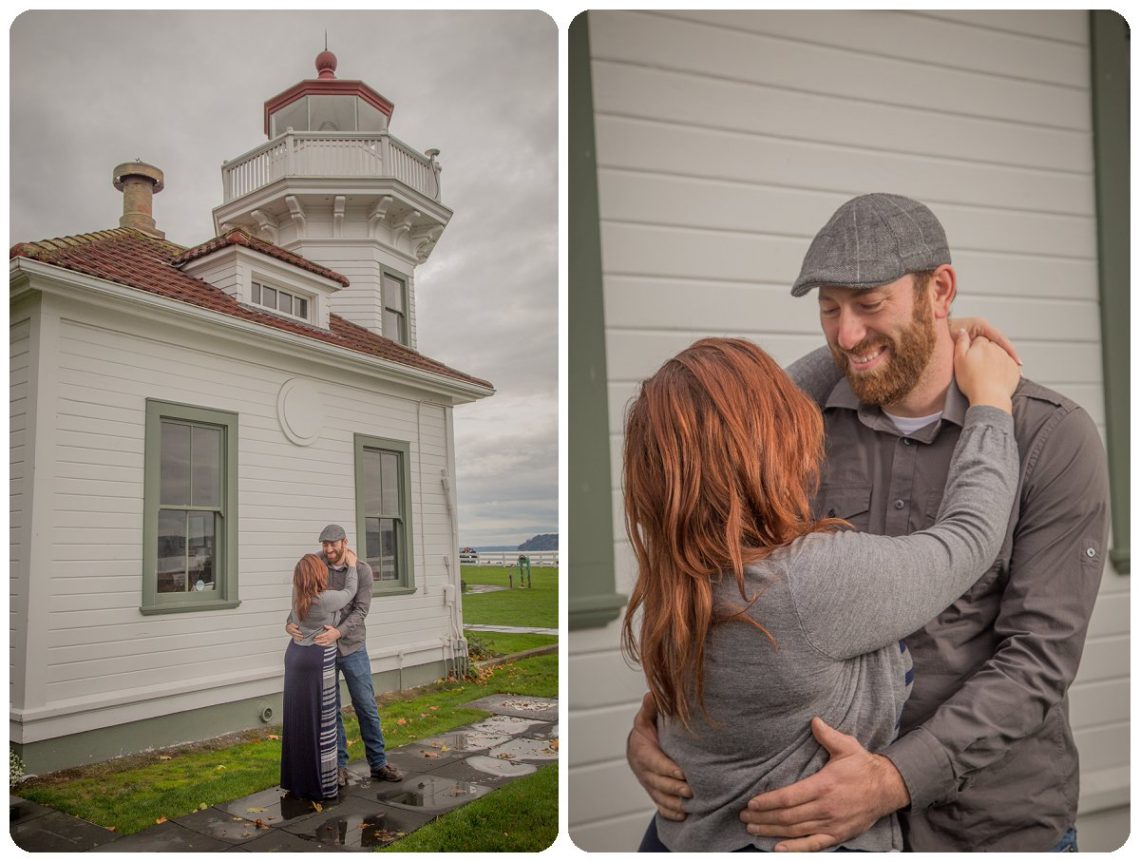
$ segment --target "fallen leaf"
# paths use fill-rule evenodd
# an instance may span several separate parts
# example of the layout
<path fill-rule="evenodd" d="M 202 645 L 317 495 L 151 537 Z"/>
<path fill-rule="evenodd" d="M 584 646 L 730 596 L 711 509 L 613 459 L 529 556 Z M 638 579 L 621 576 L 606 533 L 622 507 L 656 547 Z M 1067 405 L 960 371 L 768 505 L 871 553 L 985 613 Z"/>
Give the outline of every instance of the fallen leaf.
<path fill-rule="evenodd" d="M 117 832 L 117 827 L 113 826 L 109 826 L 111 827 L 107 827 L 108 831 L 113 832 Z"/>
<path fill-rule="evenodd" d="M 559 739 L 554 739 L 550 741 L 549 746 L 552 750 L 557 751 L 559 750 Z"/>
<path fill-rule="evenodd" d="M 159 758 L 160 761 L 170 761 L 173 757 L 165 755 L 160 755 Z"/>
<path fill-rule="evenodd" d="M 269 740 L 275 741 L 280 740 L 280 736 L 271 734 L 266 737 Z"/>
<path fill-rule="evenodd" d="M 436 758 L 439 756 L 438 752 L 424 752 L 424 758 Z"/>
<path fill-rule="evenodd" d="M 320 803 L 315 801 L 311 803 L 315 811 L 319 813 L 323 811 L 323 805 Z"/>
<path fill-rule="evenodd" d="M 440 749 L 440 751 L 445 752 L 449 751 L 452 749 L 450 747 L 446 745 L 442 745 Z"/>
<path fill-rule="evenodd" d="M 226 769 L 226 765 L 218 765 L 215 769 L 215 771 L 222 771 Z"/>
<path fill-rule="evenodd" d="M 257 829 L 267 830 L 270 828 L 261 818 L 256 819 L 254 824 Z"/>
<path fill-rule="evenodd" d="M 428 708 L 432 711 L 436 711 L 440 708 L 437 706 L 431 706 Z"/>
<path fill-rule="evenodd" d="M 199 803 L 198 810 L 206 810 L 208 807 L 206 803 L 202 802 L 203 803 Z"/>
<path fill-rule="evenodd" d="M 165 816 L 161 816 L 155 820 L 155 823 L 160 825 L 167 822 L 167 818 Z"/>
<path fill-rule="evenodd" d="M 396 721 L 396 725 L 402 726 L 406 725 L 408 723 L 406 719 L 402 718 L 401 718 Z"/>
<path fill-rule="evenodd" d="M 251 807 L 247 809 L 247 813 L 263 813 L 267 810 L 262 807 Z"/>

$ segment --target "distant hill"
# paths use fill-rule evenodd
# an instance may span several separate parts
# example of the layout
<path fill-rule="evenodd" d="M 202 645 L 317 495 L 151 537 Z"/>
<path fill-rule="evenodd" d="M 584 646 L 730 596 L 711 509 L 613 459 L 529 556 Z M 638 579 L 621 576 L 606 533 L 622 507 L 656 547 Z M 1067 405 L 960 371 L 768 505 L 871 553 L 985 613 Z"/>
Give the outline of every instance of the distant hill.
<path fill-rule="evenodd" d="M 554 551 L 558 550 L 558 534 L 539 534 L 524 542 L 518 546 L 518 551 Z"/>

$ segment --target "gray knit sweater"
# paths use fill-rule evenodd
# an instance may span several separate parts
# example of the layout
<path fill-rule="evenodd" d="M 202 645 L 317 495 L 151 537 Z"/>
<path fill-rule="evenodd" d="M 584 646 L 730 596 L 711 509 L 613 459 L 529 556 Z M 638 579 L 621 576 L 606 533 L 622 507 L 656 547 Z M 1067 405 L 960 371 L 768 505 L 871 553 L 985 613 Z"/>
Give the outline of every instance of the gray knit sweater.
<path fill-rule="evenodd" d="M 911 682 L 912 662 L 900 639 L 920 628 L 963 593 L 983 573 L 1000 549 L 1017 483 L 1018 453 L 1010 415 L 990 406 L 970 407 L 952 462 L 938 523 L 933 528 L 903 537 L 886 537 L 847 531 L 808 534 L 746 570 L 747 596 L 761 595 L 748 613 L 775 637 L 778 648 L 748 622 L 734 621 L 714 626 L 706 642 L 705 699 L 711 723 L 697 709 L 692 733 L 674 719 L 658 718 L 661 748 L 682 767 L 695 796 L 684 805 L 689 816 L 680 823 L 657 818 L 659 837 L 673 851 L 730 851 L 749 845 L 771 850 L 777 840 L 750 836 L 738 816 L 750 798 L 761 792 L 782 787 L 820 770 L 828 756 L 811 735 L 810 720 L 815 715 L 875 752 L 893 740 Z M 865 850 L 902 849 L 902 836 L 893 814 L 843 846 Z M 713 590 L 718 610 L 737 610 L 745 605 L 732 575 L 725 575 Z"/>
<path fill-rule="evenodd" d="M 291 611 L 289 621 L 298 625 L 304 636 L 299 643 L 303 645 L 311 645 L 317 635 L 321 633 L 325 625 L 336 625 L 335 621 L 339 615 L 339 611 L 351 602 L 356 594 L 358 583 L 356 566 L 349 566 L 346 571 L 346 580 L 343 590 L 323 590 L 312 602 L 304 620 L 298 620 L 295 611 Z"/>

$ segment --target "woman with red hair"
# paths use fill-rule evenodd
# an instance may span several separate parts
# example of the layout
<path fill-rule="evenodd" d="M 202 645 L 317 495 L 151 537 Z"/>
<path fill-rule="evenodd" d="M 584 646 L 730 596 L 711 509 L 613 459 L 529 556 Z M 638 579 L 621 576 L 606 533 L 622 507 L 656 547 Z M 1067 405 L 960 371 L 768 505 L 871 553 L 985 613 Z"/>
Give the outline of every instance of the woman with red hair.
<path fill-rule="evenodd" d="M 824 454 L 822 419 L 816 407 L 767 354 L 748 340 L 706 338 L 680 353 L 644 383 L 626 418 L 623 478 L 626 524 L 639 569 L 623 624 L 623 647 L 643 668 L 657 710 L 659 746 L 680 766 L 693 793 L 683 822 L 655 818 L 657 838 L 671 851 L 771 850 L 777 840 L 749 835 L 738 816 L 751 797 L 817 772 L 828 757 L 807 728 L 815 715 L 874 751 L 892 741 L 912 680 L 911 658 L 901 640 L 954 601 L 986 570 L 1000 548 L 1017 484 L 1018 455 L 1009 400 L 1020 376 L 1015 362 L 984 337 L 955 343 L 955 380 L 971 404 L 954 456 L 937 525 L 902 538 L 856 533 L 841 520 L 813 518 L 811 504 Z M 901 850 L 901 832 L 893 814 L 842 846 L 848 850 Z"/>
<path fill-rule="evenodd" d="M 343 590 L 327 590 L 328 569 L 321 557 L 306 553 L 294 568 L 292 610 L 289 621 L 301 628 L 301 640 L 290 640 L 285 656 L 285 683 L 283 695 L 282 757 L 280 786 L 300 798 L 317 801 L 337 797 L 336 664 L 337 645 L 319 646 L 312 641 L 329 625 L 334 625 L 339 611 L 352 601 L 358 586 L 355 559 L 348 566 Z"/>

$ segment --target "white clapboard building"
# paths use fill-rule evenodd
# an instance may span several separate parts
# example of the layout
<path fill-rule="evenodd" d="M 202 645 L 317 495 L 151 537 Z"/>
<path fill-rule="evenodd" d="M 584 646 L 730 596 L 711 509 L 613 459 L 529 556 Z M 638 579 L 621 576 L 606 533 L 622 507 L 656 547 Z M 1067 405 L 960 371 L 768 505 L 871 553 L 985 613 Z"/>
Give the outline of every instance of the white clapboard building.
<path fill-rule="evenodd" d="M 577 18 L 570 31 L 570 443 L 569 830 L 574 843 L 588 851 L 635 850 L 653 809 L 624 760 L 625 738 L 646 686 L 639 670 L 628 668 L 619 651 L 620 610 L 636 572 L 622 520 L 620 474 L 623 412 L 638 383 L 669 357 L 704 334 L 752 337 L 784 365 L 823 343 L 814 300 L 791 298 L 789 291 L 812 236 L 844 200 L 873 190 L 903 194 L 928 203 L 945 225 L 959 279 L 958 315 L 982 314 L 1014 338 L 1029 377 L 1080 402 L 1105 436 L 1113 487 L 1113 559 L 1106 569 L 1079 675 L 1070 692 L 1071 717 L 1081 755 L 1080 849 L 1115 850 L 1128 836 L 1129 775 L 1128 380 L 1128 40 L 1125 20 L 1110 12 L 859 11 L 787 12 L 592 11 Z"/>
<path fill-rule="evenodd" d="M 317 58 L 317 75 L 265 102 L 267 142 L 223 165 L 224 201 L 214 210 L 215 238 L 189 249 L 167 242 L 153 219 L 152 196 L 163 189 L 163 172 L 139 161 L 114 168 L 114 185 L 124 193 L 120 226 L 79 236 L 16 244 L 10 254 L 11 385 L 10 734 L 14 746 L 34 773 L 279 720 L 292 570 L 299 555 L 319 549 L 317 537 L 325 523 L 341 523 L 375 575 L 367 643 L 379 689 L 406 687 L 440 677 L 465 657 L 460 605 L 452 409 L 494 393 L 491 384 L 424 356 L 416 350 L 415 269 L 431 252 L 452 213 L 441 201 L 437 152 L 418 153 L 388 132 L 393 105 L 366 83 L 335 78 L 336 58 L 326 51 Z"/>

